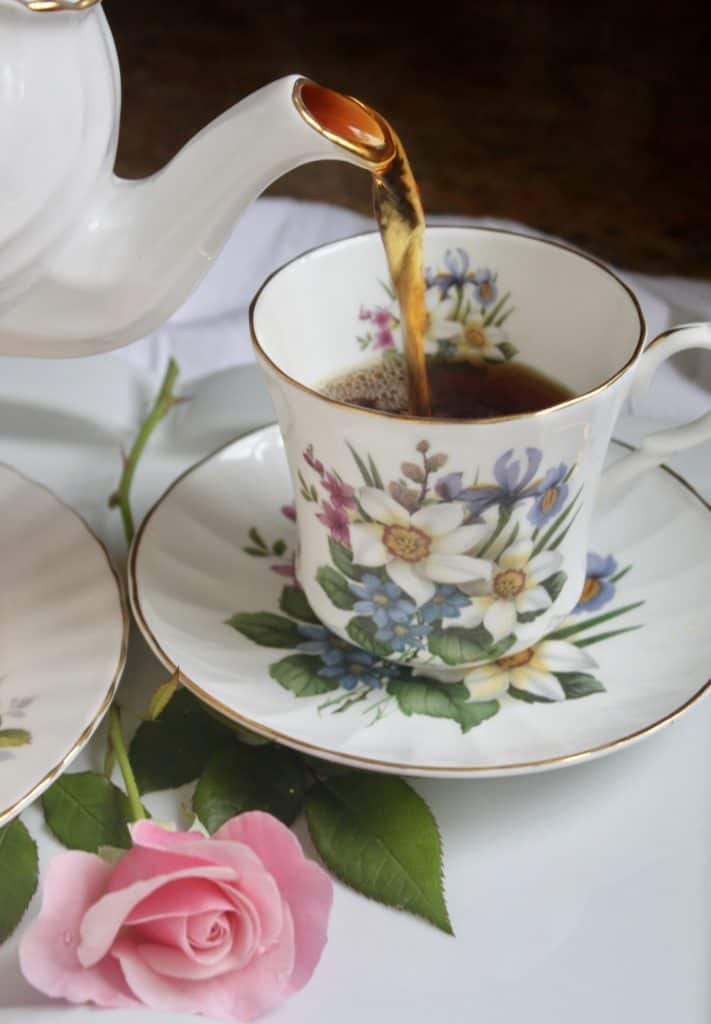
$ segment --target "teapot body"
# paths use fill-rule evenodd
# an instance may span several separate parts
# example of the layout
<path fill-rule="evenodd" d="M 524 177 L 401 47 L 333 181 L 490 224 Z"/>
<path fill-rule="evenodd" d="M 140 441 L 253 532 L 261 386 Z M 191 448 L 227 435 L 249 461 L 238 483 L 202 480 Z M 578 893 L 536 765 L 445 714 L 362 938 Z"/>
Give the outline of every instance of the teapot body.
<path fill-rule="evenodd" d="M 120 83 L 116 53 L 106 19 L 100 6 L 64 13 L 43 14 L 31 10 L 12 0 L 0 0 L 0 309 L 34 286 L 65 241 L 97 187 L 110 176 L 116 153 L 120 107 Z"/>

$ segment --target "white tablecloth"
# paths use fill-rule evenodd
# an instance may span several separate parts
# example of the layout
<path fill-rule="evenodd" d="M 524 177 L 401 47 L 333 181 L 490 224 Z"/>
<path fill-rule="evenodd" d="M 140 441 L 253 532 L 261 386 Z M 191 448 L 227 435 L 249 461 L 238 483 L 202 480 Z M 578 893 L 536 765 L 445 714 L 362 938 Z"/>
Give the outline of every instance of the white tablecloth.
<path fill-rule="evenodd" d="M 269 1018 L 291 1024 L 317 1020 L 428 1023 L 436 1016 L 452 1022 L 492 1024 L 623 1021 L 648 1024 L 709 1024 L 711 1007 L 711 701 L 705 701 L 665 731 L 631 749 L 599 761 L 546 774 L 498 780 L 417 782 L 434 811 L 443 832 L 447 896 L 457 939 L 447 938 L 418 920 L 377 905 L 337 884 L 329 943 L 311 984 Z M 105 507 L 120 470 L 119 445 L 130 443 L 171 352 L 181 365 L 180 390 L 193 400 L 174 411 L 155 436 L 135 478 L 134 506 L 139 517 L 180 471 L 232 436 L 269 419 L 269 406 L 251 361 L 246 318 L 250 298 L 267 272 L 310 246 L 371 227 L 369 221 L 347 211 L 284 200 L 260 200 L 249 209 L 214 268 L 185 306 L 153 336 L 118 353 L 67 362 L 5 360 L 0 363 L 0 458 L 46 484 L 80 511 L 120 560 L 126 556 L 117 515 Z M 619 422 L 616 435 L 635 442 L 646 429 L 698 415 L 711 406 L 711 353 L 689 353 L 662 369 L 649 400 Z M 711 283 L 623 274 L 642 302 L 652 335 L 673 323 L 711 318 Z M 89 1021 L 94 1011 L 52 1007 L 26 985 L 17 968 L 15 936 L 0 951 L 0 1022 L 27 1024 L 32 1020 Z M 136 635 L 120 699 L 138 709 L 165 675 Z M 707 498 L 711 497 L 711 444 L 670 460 Z M 34 806 L 22 816 L 39 843 L 42 866 L 57 849 Z M 100 768 L 105 740 L 103 728 L 71 769 Z M 176 817 L 175 798 L 156 795 L 146 801 L 159 818 Z M 115 1012 L 100 1019 L 141 1023 L 164 1019 L 160 1014 Z M 27 919 L 37 912 L 36 896 Z"/>

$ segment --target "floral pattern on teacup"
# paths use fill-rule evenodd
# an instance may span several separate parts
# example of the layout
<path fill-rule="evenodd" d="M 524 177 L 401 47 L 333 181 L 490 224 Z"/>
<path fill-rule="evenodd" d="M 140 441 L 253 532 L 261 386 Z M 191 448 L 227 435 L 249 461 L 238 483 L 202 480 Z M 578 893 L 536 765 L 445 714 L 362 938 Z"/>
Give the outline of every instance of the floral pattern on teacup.
<path fill-rule="evenodd" d="M 0 761 L 11 760 L 15 755 L 17 748 L 29 745 L 32 740 L 31 732 L 26 729 L 15 724 L 18 720 L 25 720 L 28 707 L 33 703 L 35 697 L 16 697 L 9 700 L 4 706 L 0 703 Z M 4 681 L 0 678 L 0 687 Z"/>
<path fill-rule="evenodd" d="M 605 690 L 588 647 L 642 627 L 638 624 L 610 629 L 608 623 L 635 610 L 642 602 L 624 605 L 593 616 L 587 614 L 614 600 L 617 584 L 632 567 L 619 568 L 613 556 L 588 555 L 588 574 L 579 602 L 571 615 L 543 638 L 513 654 L 506 653 L 517 640 L 525 640 L 526 625 L 550 606 L 564 583 L 558 547 L 574 516 L 579 493 L 562 504 L 552 498 L 541 513 L 541 500 L 552 488 L 569 487 L 575 470 L 539 472 L 542 459 L 538 449 L 528 449 L 522 458 L 506 451 L 495 464 L 492 483 L 466 483 L 464 472 L 442 474 L 448 459 L 424 441 L 417 445 L 418 461 L 402 463 L 402 476 L 385 488 L 372 456 L 364 459 L 352 450 L 364 484 L 347 483 L 324 466 L 310 445 L 304 453 L 305 470 L 299 472 L 301 496 L 329 531 L 330 562 L 319 569 L 318 582 L 334 606 L 351 614 L 346 630 L 352 643 L 333 633 L 318 620 L 293 573 L 293 547 L 283 538 L 270 543 L 253 527 L 244 553 L 263 559 L 271 571 L 290 580 L 278 596 L 279 612 L 235 613 L 226 623 L 260 646 L 291 649 L 270 665 L 270 677 L 298 698 L 316 698 L 319 712 L 344 712 L 358 704 L 373 724 L 391 711 L 453 720 L 464 733 L 498 713 L 510 700 L 543 703 L 582 698 Z M 410 664 L 424 650 L 451 667 L 447 683 L 428 674 L 428 666 Z M 488 659 L 486 663 L 457 671 L 457 664 L 470 659 L 473 651 Z M 292 531 L 295 512 L 291 504 L 281 509 Z M 330 508 L 344 517 L 329 526 Z"/>
<path fill-rule="evenodd" d="M 442 266 L 436 269 L 427 268 L 425 273 L 427 317 L 425 332 L 425 350 L 430 355 L 473 362 L 496 362 L 513 358 L 518 353 L 504 325 L 513 311 L 510 292 L 501 292 L 497 272 L 487 267 L 472 268 L 469 254 L 464 249 L 446 250 Z M 374 305 L 361 305 L 358 316 L 363 328 L 357 338 L 360 349 L 384 353 L 401 347 L 399 305 L 391 288 L 384 282 L 380 282 L 385 294 L 384 302 Z"/>

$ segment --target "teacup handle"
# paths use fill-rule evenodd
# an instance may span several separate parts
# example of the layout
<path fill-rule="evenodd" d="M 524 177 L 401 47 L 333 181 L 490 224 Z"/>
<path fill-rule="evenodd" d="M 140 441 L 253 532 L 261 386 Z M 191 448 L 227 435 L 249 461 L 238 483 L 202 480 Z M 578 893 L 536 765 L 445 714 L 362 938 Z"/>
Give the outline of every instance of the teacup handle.
<path fill-rule="evenodd" d="M 669 455 L 707 440 L 711 439 L 711 411 L 688 423 L 654 432 L 645 437 L 638 449 L 614 463 L 603 475 L 605 491 L 615 490 L 620 486 L 630 482 L 643 472 L 658 465 Z M 642 355 L 631 393 L 640 398 L 649 390 L 655 372 L 663 362 L 680 351 L 692 348 L 702 348 L 711 350 L 711 323 L 693 323 L 675 327 L 657 336 Z"/>

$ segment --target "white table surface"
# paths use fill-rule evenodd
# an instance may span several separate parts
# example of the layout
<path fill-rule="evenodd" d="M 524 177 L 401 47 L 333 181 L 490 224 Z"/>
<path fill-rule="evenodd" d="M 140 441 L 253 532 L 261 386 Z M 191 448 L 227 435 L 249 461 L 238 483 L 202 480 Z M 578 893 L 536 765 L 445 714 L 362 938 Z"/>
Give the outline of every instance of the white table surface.
<path fill-rule="evenodd" d="M 670 726 L 637 745 L 596 761 L 541 774 L 494 780 L 415 782 L 439 821 L 444 843 L 446 892 L 456 938 L 447 937 L 417 919 L 380 906 L 335 882 L 335 901 L 325 953 L 309 986 L 267 1018 L 287 1024 L 337 1020 L 341 1024 L 445 1021 L 490 1024 L 626 1023 L 633 1024 L 709 1024 L 711 1007 L 711 700 L 704 700 Z M 60 363 L 7 360 L 0 363 L 0 458 L 45 484 L 82 513 L 119 561 L 126 558 L 118 514 L 105 506 L 120 469 L 119 446 L 131 442 L 160 368 L 156 361 L 151 373 L 116 354 Z M 134 502 L 137 520 L 179 472 L 231 437 L 270 418 L 256 373 L 251 367 L 193 381 L 183 388 L 193 401 L 176 409 L 156 434 L 136 474 Z M 0 950 L 0 1020 L 4 1024 L 40 1021 L 144 1024 L 169 1018 L 154 1012 L 73 1010 L 35 993 L 19 974 L 16 951 L 21 928 Z M 139 710 L 166 675 L 134 630 L 131 653 L 118 699 Z M 711 497 L 711 445 L 669 460 L 707 499 Z M 34 805 L 22 817 L 39 844 L 42 867 L 58 849 Z M 105 741 L 104 727 L 69 769 L 101 768 Z M 146 803 L 159 818 L 176 818 L 175 796 L 152 795 Z M 619 423 L 616 436 L 633 442 L 650 423 L 628 419 Z M 36 895 L 24 923 L 38 912 Z M 196 1019 L 170 1014 L 175 1023 Z"/>

